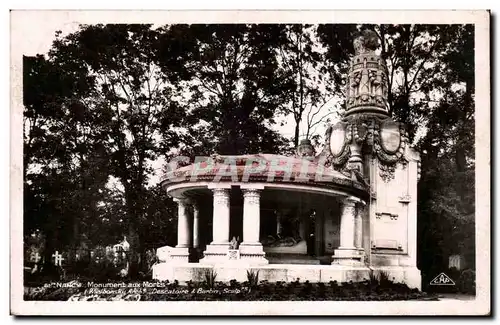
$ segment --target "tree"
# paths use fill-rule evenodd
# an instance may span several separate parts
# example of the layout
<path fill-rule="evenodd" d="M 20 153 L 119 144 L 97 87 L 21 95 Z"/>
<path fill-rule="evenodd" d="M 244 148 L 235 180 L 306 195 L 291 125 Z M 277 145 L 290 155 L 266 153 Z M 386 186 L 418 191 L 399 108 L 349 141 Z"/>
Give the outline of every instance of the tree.
<path fill-rule="evenodd" d="M 181 123 L 183 112 L 169 101 L 172 89 L 151 56 L 150 51 L 155 45 L 158 34 L 150 25 L 82 25 L 80 30 L 63 38 L 59 37 L 55 40 L 53 47 L 49 54 L 52 60 L 72 71 L 81 71 L 83 79 L 92 81 L 92 90 L 87 103 L 90 111 L 95 111 L 98 118 L 93 121 L 104 120 L 106 133 L 96 136 L 106 149 L 109 166 L 108 174 L 114 176 L 124 188 L 124 202 L 126 209 L 126 225 L 134 263 L 139 259 L 137 252 L 141 252 L 142 240 L 137 231 L 146 218 L 146 188 L 151 169 L 150 162 L 158 157 L 162 152 L 167 151 L 178 144 L 179 138 L 173 128 Z"/>
<path fill-rule="evenodd" d="M 317 127 L 329 122 L 332 115 L 340 109 L 333 104 L 340 98 L 331 93 L 332 83 L 331 74 L 324 64 L 322 59 L 324 48 L 317 40 L 317 25 L 295 25 L 283 25 L 285 36 L 285 42 L 280 46 L 279 53 L 280 66 L 289 88 L 283 94 L 287 101 L 282 110 L 285 115 L 292 115 L 294 122 L 293 148 L 297 148 L 300 137 L 316 140 L 319 136 L 316 132 Z"/>
<path fill-rule="evenodd" d="M 157 59 L 165 74 L 185 92 L 177 103 L 185 108 L 190 122 L 190 141 L 185 153 L 191 155 L 206 155 L 214 153 L 227 154 L 240 154 L 260 152 L 281 152 L 286 141 L 275 131 L 269 127 L 275 123 L 274 116 L 283 103 L 283 91 L 287 86 L 281 75 L 276 56 L 277 47 L 283 40 L 282 27 L 275 25 L 241 25 L 171 25 L 162 28 L 157 53 Z"/>
<path fill-rule="evenodd" d="M 434 80 L 421 88 L 428 92 L 425 98 L 429 103 L 427 115 L 428 133 L 419 141 L 422 154 L 422 177 L 420 184 L 422 199 L 420 206 L 424 212 L 421 220 L 434 226 L 438 223 L 444 224 L 441 233 L 433 236 L 441 238 L 443 263 L 447 263 L 446 257 L 452 254 L 463 254 L 468 265 L 474 267 L 475 263 L 475 210 L 474 115 L 474 30 L 472 25 L 451 25 L 448 30 L 450 40 L 444 50 L 438 54 L 440 62 L 432 67 L 425 76 Z M 422 255 L 435 248 L 426 241 L 420 243 Z M 436 233 L 422 231 L 420 236 L 424 237 Z"/>
<path fill-rule="evenodd" d="M 24 145 L 24 227 L 27 234 L 36 229 L 41 229 L 46 236 L 45 261 L 50 261 L 53 248 L 60 249 L 70 246 L 74 246 L 78 238 L 80 228 L 84 228 L 95 216 L 96 203 L 100 198 L 99 191 L 104 187 L 107 180 L 106 169 L 106 151 L 99 136 L 103 130 L 102 119 L 96 119 L 96 113 L 88 110 L 84 98 L 90 94 L 91 84 L 90 79 L 82 78 L 81 69 L 67 69 L 51 59 L 48 60 L 42 56 L 24 58 L 24 113 L 23 117 Z"/>

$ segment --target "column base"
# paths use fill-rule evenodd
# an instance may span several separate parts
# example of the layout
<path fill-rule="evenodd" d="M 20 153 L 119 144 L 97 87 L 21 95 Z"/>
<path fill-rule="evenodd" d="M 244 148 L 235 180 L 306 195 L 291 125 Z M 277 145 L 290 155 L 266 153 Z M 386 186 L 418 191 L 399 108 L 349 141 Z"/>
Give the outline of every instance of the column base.
<path fill-rule="evenodd" d="M 206 250 L 203 253 L 204 257 L 199 260 L 199 263 L 204 264 L 214 264 L 225 263 L 228 259 L 227 255 L 229 248 L 230 244 L 229 243 L 212 243 L 206 246 Z"/>
<path fill-rule="evenodd" d="M 340 247 L 334 251 L 334 255 L 332 257 L 332 265 L 341 265 L 360 266 L 364 264 L 364 250 L 355 248 L 344 248 Z"/>
<path fill-rule="evenodd" d="M 175 247 L 170 250 L 170 262 L 173 263 L 189 263 L 189 260 L 190 252 L 188 247 Z"/>
<path fill-rule="evenodd" d="M 239 247 L 240 253 L 240 259 L 242 263 L 253 265 L 266 265 L 270 263 L 265 257 L 265 252 L 263 251 L 263 247 L 261 243 L 248 243 L 242 242 Z"/>

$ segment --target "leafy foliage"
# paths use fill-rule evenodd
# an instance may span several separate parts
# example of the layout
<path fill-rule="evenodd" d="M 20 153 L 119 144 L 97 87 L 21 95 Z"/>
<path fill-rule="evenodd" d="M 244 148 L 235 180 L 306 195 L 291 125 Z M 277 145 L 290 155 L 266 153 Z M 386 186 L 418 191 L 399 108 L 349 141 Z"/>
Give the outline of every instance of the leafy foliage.
<path fill-rule="evenodd" d="M 259 270 L 255 271 L 256 270 L 247 270 L 247 279 L 250 286 L 251 287 L 255 287 L 259 282 Z"/>
<path fill-rule="evenodd" d="M 217 272 L 212 269 L 208 270 L 205 270 L 204 274 L 205 282 L 208 288 L 212 289 L 215 287 L 216 283 Z"/>

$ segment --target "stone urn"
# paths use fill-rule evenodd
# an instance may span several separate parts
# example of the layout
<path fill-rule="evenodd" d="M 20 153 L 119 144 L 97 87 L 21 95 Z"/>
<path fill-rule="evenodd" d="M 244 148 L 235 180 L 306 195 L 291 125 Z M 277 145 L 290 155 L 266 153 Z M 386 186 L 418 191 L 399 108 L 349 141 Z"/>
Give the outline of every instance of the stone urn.
<path fill-rule="evenodd" d="M 315 155 L 315 150 L 310 140 L 308 139 L 303 139 L 305 140 L 301 140 L 297 148 L 297 156 L 306 158 L 311 159 L 313 159 Z"/>

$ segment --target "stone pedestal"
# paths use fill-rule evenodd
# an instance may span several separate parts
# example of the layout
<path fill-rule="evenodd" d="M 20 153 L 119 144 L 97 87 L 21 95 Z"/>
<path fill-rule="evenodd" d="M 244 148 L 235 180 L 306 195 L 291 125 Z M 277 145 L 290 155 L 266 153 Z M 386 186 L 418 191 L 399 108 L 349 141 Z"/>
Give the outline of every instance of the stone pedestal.
<path fill-rule="evenodd" d="M 208 245 L 207 245 L 206 249 L 203 254 L 204 254 L 204 257 L 198 262 L 201 264 L 215 264 L 226 263 L 228 260 L 227 254 L 229 249 L 229 244 L 220 244 L 212 243 Z"/>
<path fill-rule="evenodd" d="M 333 260 L 332 261 L 332 265 L 358 266 L 362 265 L 364 261 L 364 252 L 354 248 L 343 248 L 339 247 L 338 249 L 334 250 Z"/>
<path fill-rule="evenodd" d="M 263 247 L 259 240 L 260 232 L 260 193 L 263 188 L 247 187 L 241 186 L 244 198 L 243 223 L 243 241 L 240 246 L 240 259 L 242 263 L 246 263 L 256 265 L 268 264 L 268 261 L 264 258 L 265 254 L 263 250 Z"/>
<path fill-rule="evenodd" d="M 189 249 L 188 247 L 175 247 L 170 250 L 170 258 L 169 262 L 172 263 L 176 264 L 189 263 L 189 258 L 190 254 Z"/>

